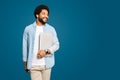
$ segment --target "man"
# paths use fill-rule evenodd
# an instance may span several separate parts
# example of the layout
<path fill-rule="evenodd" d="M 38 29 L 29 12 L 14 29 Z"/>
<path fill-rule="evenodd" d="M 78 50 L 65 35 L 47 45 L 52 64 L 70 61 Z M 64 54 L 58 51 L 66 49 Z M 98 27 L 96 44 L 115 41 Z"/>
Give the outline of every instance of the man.
<path fill-rule="evenodd" d="M 34 15 L 36 19 L 36 21 L 25 28 L 23 35 L 23 55 L 24 67 L 26 72 L 30 72 L 31 78 L 31 80 L 50 80 L 50 78 L 51 70 L 54 65 L 54 54 L 59 48 L 59 43 L 57 35 L 55 29 L 53 27 L 46 23 L 48 19 L 49 13 L 49 8 L 45 5 L 39 5 L 39 7 L 38 5 L 34 11 Z"/>

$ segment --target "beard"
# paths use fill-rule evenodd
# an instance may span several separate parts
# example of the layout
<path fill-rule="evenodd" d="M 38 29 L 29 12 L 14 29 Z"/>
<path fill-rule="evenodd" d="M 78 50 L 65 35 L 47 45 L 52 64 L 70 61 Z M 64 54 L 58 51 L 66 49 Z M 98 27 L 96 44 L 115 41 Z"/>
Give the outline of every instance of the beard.
<path fill-rule="evenodd" d="M 47 21 L 45 22 L 42 18 L 38 18 L 39 22 L 40 22 L 44 25 Z"/>

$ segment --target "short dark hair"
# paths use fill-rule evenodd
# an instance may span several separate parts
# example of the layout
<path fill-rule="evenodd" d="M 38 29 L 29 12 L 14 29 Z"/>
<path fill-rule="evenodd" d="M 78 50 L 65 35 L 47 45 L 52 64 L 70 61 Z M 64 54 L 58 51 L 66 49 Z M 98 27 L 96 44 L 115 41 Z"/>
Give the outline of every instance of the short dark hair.
<path fill-rule="evenodd" d="M 36 15 L 37 14 L 38 14 L 44 9 L 46 9 L 48 12 L 49 15 L 49 10 L 48 6 L 47 6 L 43 4 L 42 4 L 38 6 L 37 6 L 34 11 L 34 17 L 37 18 Z"/>

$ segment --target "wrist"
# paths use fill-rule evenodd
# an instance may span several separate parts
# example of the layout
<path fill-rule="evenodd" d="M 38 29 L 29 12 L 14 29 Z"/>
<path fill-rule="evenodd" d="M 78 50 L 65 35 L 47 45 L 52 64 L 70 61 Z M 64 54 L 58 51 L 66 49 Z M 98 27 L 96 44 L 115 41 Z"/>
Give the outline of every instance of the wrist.
<path fill-rule="evenodd" d="M 46 54 L 50 54 L 50 50 L 48 49 L 45 50 Z"/>

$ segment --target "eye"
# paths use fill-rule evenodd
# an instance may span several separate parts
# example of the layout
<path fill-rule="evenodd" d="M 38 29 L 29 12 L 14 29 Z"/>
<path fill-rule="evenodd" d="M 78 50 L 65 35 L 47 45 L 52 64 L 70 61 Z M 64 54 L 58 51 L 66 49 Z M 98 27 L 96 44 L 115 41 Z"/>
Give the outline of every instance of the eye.
<path fill-rule="evenodd" d="M 47 10 L 42 10 L 41 14 L 43 15 L 47 15 L 48 17 L 48 14 Z"/>
<path fill-rule="evenodd" d="M 42 12 L 42 15 L 45 15 L 45 12 Z"/>

